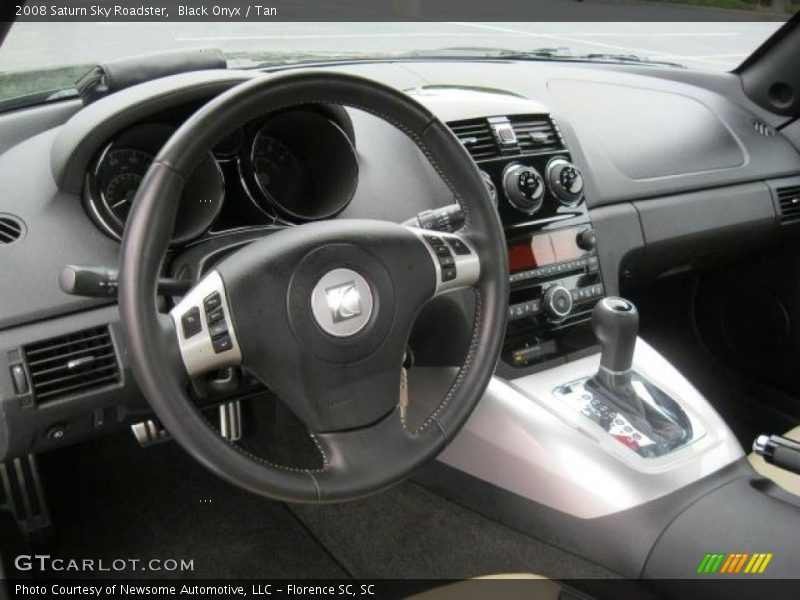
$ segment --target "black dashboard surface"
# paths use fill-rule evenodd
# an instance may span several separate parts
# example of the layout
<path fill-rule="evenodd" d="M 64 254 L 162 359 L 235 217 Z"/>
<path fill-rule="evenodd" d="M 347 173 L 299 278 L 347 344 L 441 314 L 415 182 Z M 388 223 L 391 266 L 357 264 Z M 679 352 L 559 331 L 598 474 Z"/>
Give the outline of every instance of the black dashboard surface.
<path fill-rule="evenodd" d="M 709 75 L 701 87 L 690 82 L 699 76 L 674 70 L 634 68 L 593 68 L 549 63 L 509 62 L 486 63 L 417 61 L 356 64 L 331 67 L 374 79 L 415 94 L 445 121 L 490 116 L 531 109 L 535 102 L 555 117 L 576 162 L 585 173 L 588 205 L 591 209 L 623 202 L 660 198 L 698 190 L 724 189 L 729 186 L 792 176 L 800 173 L 800 154 L 780 135 L 760 136 L 752 122 L 763 117 L 745 98 L 733 75 Z M 118 242 L 101 232 L 87 215 L 81 201 L 82 184 L 93 156 L 118 132 L 162 110 L 211 97 L 241 80 L 260 75 L 254 72 L 208 71 L 166 78 L 125 90 L 78 111 L 64 124 L 24 139 L 0 155 L 0 194 L 3 212 L 14 214 L 26 223 L 25 238 L 0 250 L 0 261 L 13 284 L 5 287 L 0 305 L 0 330 L 90 307 L 99 301 L 67 296 L 57 286 L 58 271 L 67 263 L 117 266 Z M 351 110 L 359 179 L 352 202 L 340 215 L 403 221 L 423 209 L 450 204 L 451 198 L 411 142 L 393 128 L 371 116 Z M 0 126 L 16 133 L 27 116 L 22 112 L 0 118 Z M 473 90 L 474 94 L 437 93 L 435 88 Z M 480 68 L 481 78 L 476 85 L 475 70 Z M 65 107 L 52 109 L 65 117 Z"/>

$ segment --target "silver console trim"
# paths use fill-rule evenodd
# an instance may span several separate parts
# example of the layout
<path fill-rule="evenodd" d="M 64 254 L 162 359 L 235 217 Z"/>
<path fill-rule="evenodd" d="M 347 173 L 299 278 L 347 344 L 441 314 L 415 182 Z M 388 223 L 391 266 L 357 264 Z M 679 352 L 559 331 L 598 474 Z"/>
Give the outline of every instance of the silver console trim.
<path fill-rule="evenodd" d="M 511 492 L 579 518 L 595 518 L 630 509 L 675 491 L 711 474 L 742 457 L 744 452 L 727 425 L 706 400 L 666 359 L 640 338 L 636 345 L 633 368 L 679 402 L 690 418 L 696 435 L 690 443 L 660 457 L 644 458 L 621 444 L 596 424 L 557 398 L 552 392 L 562 384 L 595 374 L 599 366 L 599 353 L 545 371 L 510 381 L 495 377 L 467 423 L 437 460 Z"/>

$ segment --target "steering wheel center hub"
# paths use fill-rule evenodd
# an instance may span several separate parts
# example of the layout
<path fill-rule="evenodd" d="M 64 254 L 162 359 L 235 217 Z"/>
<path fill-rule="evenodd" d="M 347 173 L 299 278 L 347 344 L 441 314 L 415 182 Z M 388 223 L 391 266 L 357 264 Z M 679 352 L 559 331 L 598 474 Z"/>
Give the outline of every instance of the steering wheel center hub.
<path fill-rule="evenodd" d="M 312 312 L 317 323 L 326 333 L 336 337 L 349 337 L 361 331 L 370 320 L 373 310 L 373 296 L 368 281 L 357 272 L 346 268 L 337 268 L 328 272 L 320 278 L 312 292 L 311 299 Z"/>

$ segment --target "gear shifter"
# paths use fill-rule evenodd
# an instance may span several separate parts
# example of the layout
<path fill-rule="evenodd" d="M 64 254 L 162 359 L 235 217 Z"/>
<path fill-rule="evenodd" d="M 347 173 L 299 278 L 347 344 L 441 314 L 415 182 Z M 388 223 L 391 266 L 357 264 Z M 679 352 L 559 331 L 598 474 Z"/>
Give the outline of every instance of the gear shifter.
<path fill-rule="evenodd" d="M 597 303 L 592 314 L 592 329 L 602 347 L 601 362 L 597 377 L 610 387 L 623 383 L 625 379 L 630 380 L 630 373 L 639 325 L 639 316 L 636 307 L 630 302 L 624 299 L 616 297 L 607 297 Z"/>
<path fill-rule="evenodd" d="M 607 297 L 598 302 L 592 313 L 592 328 L 602 348 L 599 371 L 585 383 L 586 388 L 605 402 L 611 410 L 626 418 L 635 429 L 666 449 L 675 447 L 691 437 L 691 425 L 687 416 L 678 404 L 657 387 L 635 373 L 632 369 L 632 365 L 639 325 L 639 316 L 636 307 L 630 301 L 617 297 Z"/>

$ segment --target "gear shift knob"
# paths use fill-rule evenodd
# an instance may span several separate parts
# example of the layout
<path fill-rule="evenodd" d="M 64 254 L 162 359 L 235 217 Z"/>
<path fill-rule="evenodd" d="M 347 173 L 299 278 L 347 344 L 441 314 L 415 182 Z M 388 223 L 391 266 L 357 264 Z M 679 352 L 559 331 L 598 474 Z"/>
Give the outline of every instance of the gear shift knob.
<path fill-rule="evenodd" d="M 601 368 L 615 374 L 627 372 L 631 367 L 639 326 L 639 316 L 635 305 L 627 300 L 617 297 L 606 297 L 598 302 L 592 312 L 592 329 L 602 347 L 601 362 Z"/>

